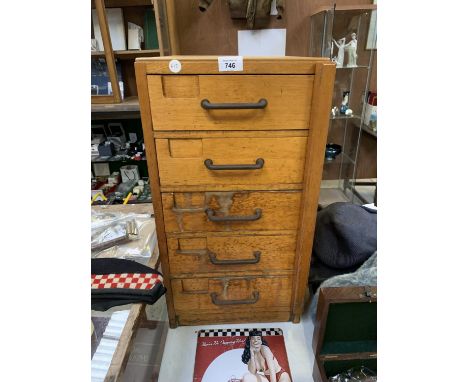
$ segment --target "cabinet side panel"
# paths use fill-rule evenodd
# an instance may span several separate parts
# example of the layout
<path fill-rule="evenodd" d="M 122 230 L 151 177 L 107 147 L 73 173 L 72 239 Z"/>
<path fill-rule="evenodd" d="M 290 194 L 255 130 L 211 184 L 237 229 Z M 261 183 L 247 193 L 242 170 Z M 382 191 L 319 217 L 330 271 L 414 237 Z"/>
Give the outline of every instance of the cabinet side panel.
<path fill-rule="evenodd" d="M 156 230 L 158 242 L 159 256 L 165 281 L 164 285 L 167 289 L 166 298 L 170 327 L 173 328 L 177 326 L 171 285 L 166 237 L 162 205 L 157 159 L 156 154 L 155 142 L 153 136 L 153 131 L 149 100 L 146 68 L 146 64 L 135 62 L 135 69 L 138 94 L 140 106 L 141 119 L 143 130 L 147 161 L 150 179 L 152 198 L 156 223 Z"/>
<path fill-rule="evenodd" d="M 292 311 L 292 321 L 298 323 L 303 310 L 305 291 L 307 286 L 310 264 L 318 203 L 325 151 L 335 74 L 335 63 L 316 64 L 316 77 L 314 82 L 309 133 L 305 163 L 302 198 L 296 252 L 296 263 L 295 267 L 296 273 L 293 286 Z"/>

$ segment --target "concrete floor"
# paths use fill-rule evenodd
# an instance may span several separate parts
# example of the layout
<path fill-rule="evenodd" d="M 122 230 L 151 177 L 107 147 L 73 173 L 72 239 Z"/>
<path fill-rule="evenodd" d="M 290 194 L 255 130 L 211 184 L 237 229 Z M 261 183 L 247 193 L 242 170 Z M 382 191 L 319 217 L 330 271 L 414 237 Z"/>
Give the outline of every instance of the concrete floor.
<path fill-rule="evenodd" d="M 323 208 L 334 202 L 350 202 L 361 204 L 361 200 L 355 196 L 353 197 L 352 191 L 348 190 L 345 195 L 342 189 L 342 185 L 339 181 L 331 180 L 322 180 L 321 185 L 319 200 L 319 205 Z M 356 189 L 367 202 L 368 203 L 373 203 L 376 187 L 374 186 L 356 186 Z M 363 182 L 376 182 L 378 179 L 356 179 L 356 181 Z"/>

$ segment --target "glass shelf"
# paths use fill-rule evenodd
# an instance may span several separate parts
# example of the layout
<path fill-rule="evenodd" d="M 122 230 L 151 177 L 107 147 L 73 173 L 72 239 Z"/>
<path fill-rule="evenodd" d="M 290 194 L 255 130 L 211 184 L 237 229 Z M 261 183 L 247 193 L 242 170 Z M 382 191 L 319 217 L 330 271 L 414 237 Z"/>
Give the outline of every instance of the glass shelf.
<path fill-rule="evenodd" d="M 354 115 L 354 114 L 350 116 L 342 115 L 343 114 L 339 114 L 335 116 L 330 116 L 330 120 L 342 120 L 349 119 L 347 120 L 356 119 L 360 120 L 362 118 L 358 115 Z"/>
<path fill-rule="evenodd" d="M 336 70 L 353 69 L 360 69 L 358 68 L 365 69 L 370 69 L 369 66 L 361 65 L 356 65 L 358 66 L 350 67 L 344 67 L 338 68 L 337 66 Z"/>
<path fill-rule="evenodd" d="M 347 154 L 343 153 L 340 153 L 336 158 L 332 160 L 327 160 L 325 157 L 324 165 L 337 164 L 342 164 L 340 163 L 347 164 L 355 164 L 354 160 L 350 158 Z"/>
<path fill-rule="evenodd" d="M 377 90 L 370 87 L 374 73 L 373 68 L 376 49 L 376 35 L 377 5 L 372 3 L 367 5 L 328 5 L 315 7 L 311 14 L 310 21 L 309 56 L 316 57 L 324 57 L 342 62 L 344 67 L 336 68 L 332 106 L 340 107 L 347 92 L 348 107 L 355 113 L 349 116 L 337 113 L 334 117 L 329 113 L 329 125 L 327 142 L 333 142 L 342 146 L 342 152 L 333 160 L 324 162 L 322 180 L 337 183 L 331 188 L 320 192 L 327 204 L 335 199 L 357 203 L 361 202 L 354 192 L 356 176 L 359 174 L 357 160 L 360 151 L 361 135 L 376 137 L 376 133 L 367 126 L 363 126 L 364 101 L 369 92 Z M 344 50 L 341 44 L 345 44 Z M 354 63 L 354 66 L 347 66 Z"/>

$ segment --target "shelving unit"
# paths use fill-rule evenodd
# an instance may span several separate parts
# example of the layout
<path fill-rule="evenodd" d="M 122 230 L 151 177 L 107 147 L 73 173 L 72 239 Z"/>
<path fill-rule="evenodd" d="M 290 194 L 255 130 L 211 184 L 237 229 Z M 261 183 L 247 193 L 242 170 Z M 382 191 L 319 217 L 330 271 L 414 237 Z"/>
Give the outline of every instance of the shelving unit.
<path fill-rule="evenodd" d="M 127 164 L 137 164 L 141 162 L 146 162 L 146 159 L 136 160 L 129 159 L 125 159 L 115 158 L 115 156 L 113 157 L 109 157 L 101 158 L 103 157 L 92 158 L 91 161 L 93 163 L 98 163 L 117 162 L 124 162 Z"/>
<path fill-rule="evenodd" d="M 138 57 L 153 57 L 161 55 L 161 49 L 149 49 L 147 50 L 126 50 L 114 51 L 114 58 L 119 59 L 126 60 L 124 59 L 133 60 Z M 91 52 L 91 57 L 105 57 L 105 52 Z"/>
<path fill-rule="evenodd" d="M 371 23 L 375 20 L 371 16 L 373 12 L 377 12 L 377 5 L 351 5 L 331 7 L 327 6 L 316 8 L 311 17 L 311 34 L 309 50 L 309 55 L 326 57 L 332 59 L 337 56 L 337 49 L 332 40 L 346 38 L 346 44 L 351 40 L 351 33 L 357 33 L 357 59 L 356 66 L 347 66 L 348 53 L 345 49 L 345 61 L 342 69 L 337 67 L 332 105 L 340 108 L 344 92 L 349 91 L 348 106 L 354 113 L 350 116 L 339 114 L 334 116 L 330 114 L 329 132 L 327 142 L 341 145 L 343 152 L 332 161 L 325 160 L 324 164 L 320 204 L 323 207 L 334 201 L 349 201 L 355 203 L 367 203 L 355 189 L 359 150 L 362 132 L 366 132 L 376 137 L 376 133 L 363 124 L 365 99 L 367 95 L 375 51 L 376 35 L 375 29 Z"/>
<path fill-rule="evenodd" d="M 135 117 L 135 111 L 128 111 L 128 104 L 127 110 L 122 110 L 124 104 L 98 105 L 92 105 L 95 110 L 92 114 L 92 125 L 105 125 L 111 122 L 121 122 L 127 138 L 129 132 L 137 133 L 138 140 L 143 139 L 143 135 L 138 107 Z M 96 176 L 97 172 L 95 172 L 94 165 L 99 164 L 107 164 L 110 175 L 114 172 L 120 172 L 121 166 L 134 165 L 138 166 L 138 171 L 141 179 L 148 181 L 148 168 L 146 156 L 139 160 L 131 159 L 120 156 L 117 154 L 110 157 L 90 156 L 91 170 L 95 178 L 102 181 L 106 177 Z M 138 200 L 131 200 L 127 204 L 142 203 L 151 203 L 151 199 L 145 199 L 144 201 Z M 93 205 L 107 204 L 107 202 L 94 201 Z M 121 200 L 116 200 L 115 203 L 121 203 Z"/>
<path fill-rule="evenodd" d="M 118 119 L 140 119 L 140 108 L 137 96 L 125 98 L 121 103 L 99 104 L 91 104 L 91 117 L 93 121 L 103 120 Z"/>
<path fill-rule="evenodd" d="M 109 122 L 121 122 L 128 138 L 128 129 L 133 130 L 139 128 L 138 137 L 143 139 L 140 116 L 140 109 L 136 85 L 134 62 L 137 57 L 157 57 L 169 55 L 173 52 L 172 46 L 178 42 L 172 35 L 169 26 L 168 15 L 174 23 L 173 0 L 91 0 L 91 9 L 95 9 L 98 18 L 104 51 L 91 51 L 91 60 L 100 60 L 100 67 L 108 74 L 113 90 L 118 89 L 118 80 L 117 65 L 119 65 L 124 86 L 124 97 L 121 96 L 120 91 L 113 91 L 113 95 L 91 95 L 91 115 L 92 125 L 105 124 Z M 127 26 L 129 21 L 143 28 L 148 13 L 154 12 L 154 17 L 157 41 L 144 41 L 141 50 L 113 50 L 109 29 L 106 8 L 121 8 L 122 11 L 126 42 L 128 43 Z M 137 165 L 141 178 L 148 178 L 148 171 L 146 159 L 134 160 L 114 156 L 112 157 L 91 157 L 91 170 L 94 175 L 94 169 L 93 165 L 97 163 L 108 164 L 110 173 L 120 170 L 121 165 Z M 153 49 L 143 49 L 147 46 Z M 96 202 L 93 204 L 105 204 Z"/>
<path fill-rule="evenodd" d="M 172 51 L 169 36 L 167 17 L 166 4 L 166 0 L 93 0 L 90 7 L 95 9 L 97 14 L 104 47 L 104 51 L 91 51 L 91 60 L 101 60 L 105 58 L 105 65 L 113 91 L 111 95 L 92 95 L 91 100 L 92 104 L 101 104 L 108 105 L 120 103 L 127 103 L 127 98 L 134 100 L 138 103 L 136 85 L 134 66 L 134 60 L 139 57 L 156 57 L 170 55 Z M 127 23 L 131 22 L 143 27 L 145 18 L 145 13 L 153 10 L 155 18 L 157 41 L 152 41 L 151 46 L 157 45 L 158 49 L 126 50 L 113 50 L 106 13 L 107 8 L 122 8 L 125 34 L 125 41 L 128 41 L 127 30 Z M 113 90 L 118 89 L 118 76 L 116 62 L 117 61 L 121 69 L 122 81 L 124 85 L 124 98 L 120 93 Z M 147 40 L 142 44 L 148 44 Z"/>

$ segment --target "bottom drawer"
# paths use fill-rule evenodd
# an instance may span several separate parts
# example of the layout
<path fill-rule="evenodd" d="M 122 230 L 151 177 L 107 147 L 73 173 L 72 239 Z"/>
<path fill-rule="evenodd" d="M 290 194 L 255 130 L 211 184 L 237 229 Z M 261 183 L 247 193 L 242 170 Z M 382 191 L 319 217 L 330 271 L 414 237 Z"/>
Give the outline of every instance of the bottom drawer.
<path fill-rule="evenodd" d="M 275 311 L 273 307 L 268 310 L 259 311 L 245 310 L 236 312 L 220 313 L 215 314 L 211 313 L 181 312 L 177 312 L 177 325 L 202 325 L 223 324 L 238 323 L 261 322 L 285 322 L 291 320 L 290 311 Z"/>
<path fill-rule="evenodd" d="M 292 277 L 252 277 L 236 277 L 185 279 L 175 279 L 171 282 L 175 308 L 177 314 L 184 312 L 189 313 L 231 313 L 245 311 L 263 311 L 271 309 L 278 311 L 289 311 L 291 300 Z"/>

